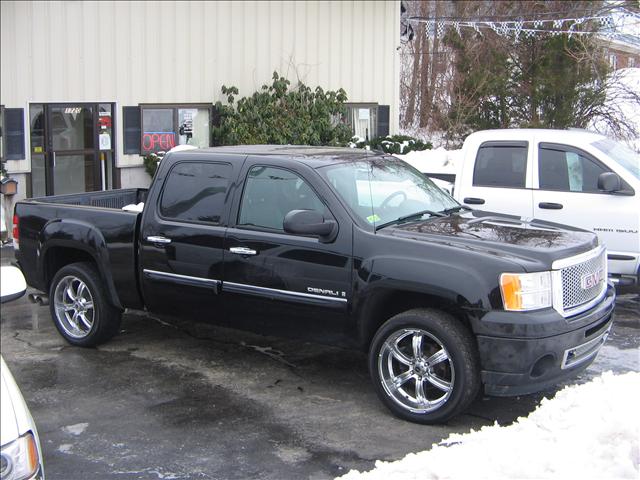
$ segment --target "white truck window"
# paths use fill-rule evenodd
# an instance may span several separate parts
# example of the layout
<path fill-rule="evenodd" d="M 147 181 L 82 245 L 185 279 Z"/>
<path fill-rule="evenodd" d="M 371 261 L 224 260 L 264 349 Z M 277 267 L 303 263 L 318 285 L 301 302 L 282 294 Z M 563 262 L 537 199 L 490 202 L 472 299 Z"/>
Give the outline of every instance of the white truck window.
<path fill-rule="evenodd" d="M 476 159 L 473 180 L 473 186 L 520 188 L 525 188 L 526 176 L 526 167 L 528 147 L 525 141 L 521 145 L 507 144 L 496 144 L 492 143 L 480 145 Z"/>
<path fill-rule="evenodd" d="M 545 190 L 551 190 L 573 192 L 590 192 L 595 193 L 599 192 L 597 186 L 598 176 L 606 170 L 599 164 L 576 151 L 555 147 L 539 147 L 539 188 Z"/>

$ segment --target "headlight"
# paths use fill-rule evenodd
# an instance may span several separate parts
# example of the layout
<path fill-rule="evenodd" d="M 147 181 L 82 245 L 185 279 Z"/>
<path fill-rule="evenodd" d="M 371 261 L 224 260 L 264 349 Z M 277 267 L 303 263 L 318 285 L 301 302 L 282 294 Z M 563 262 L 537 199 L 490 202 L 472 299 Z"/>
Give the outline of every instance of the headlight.
<path fill-rule="evenodd" d="M 39 467 L 39 456 L 36 442 L 33 434 L 30 432 L 1 448 L 0 457 L 0 476 L 1 480 L 21 480 L 30 478 L 36 473 Z"/>
<path fill-rule="evenodd" d="M 552 289 L 551 272 L 545 271 L 546 272 L 526 273 L 522 274 L 510 273 L 503 273 L 500 277 L 500 285 L 504 307 L 505 310 L 512 311 L 523 311 L 539 309 L 552 306 Z"/>

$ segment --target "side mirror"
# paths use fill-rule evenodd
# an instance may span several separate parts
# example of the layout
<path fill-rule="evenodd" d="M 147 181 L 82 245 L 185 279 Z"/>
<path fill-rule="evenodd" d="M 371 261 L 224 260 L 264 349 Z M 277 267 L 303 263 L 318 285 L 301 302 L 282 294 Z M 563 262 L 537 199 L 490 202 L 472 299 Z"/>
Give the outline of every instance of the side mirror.
<path fill-rule="evenodd" d="M 8 302 L 20 298 L 26 291 L 26 284 L 25 279 L 22 273 L 18 268 L 11 266 L 2 266 L 0 269 L 0 303 Z"/>
<path fill-rule="evenodd" d="M 285 215 L 283 222 L 283 228 L 285 232 L 293 234 L 304 235 L 311 235 L 320 237 L 323 241 L 333 241 L 337 232 L 337 225 L 335 221 L 331 220 L 325 220 L 324 216 L 319 212 L 314 210 L 293 210 Z"/>
<path fill-rule="evenodd" d="M 616 173 L 612 172 L 604 172 L 599 175 L 598 179 L 597 184 L 598 189 L 610 193 L 620 191 L 622 188 L 622 183 L 620 177 Z"/>

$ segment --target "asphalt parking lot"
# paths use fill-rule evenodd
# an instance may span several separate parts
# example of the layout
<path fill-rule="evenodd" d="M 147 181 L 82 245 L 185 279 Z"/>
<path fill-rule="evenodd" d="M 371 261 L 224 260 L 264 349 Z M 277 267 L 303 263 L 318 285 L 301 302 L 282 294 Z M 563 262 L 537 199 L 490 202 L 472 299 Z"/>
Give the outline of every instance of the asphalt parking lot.
<path fill-rule="evenodd" d="M 396 419 L 379 402 L 370 383 L 364 354 L 314 344 L 258 335 L 192 322 L 169 323 L 138 312 L 125 313 L 121 333 L 107 344 L 93 350 L 68 346 L 55 330 L 47 308 L 35 306 L 25 298 L 2 306 L 1 352 L 20 386 L 40 431 L 47 479 L 246 479 L 333 478 L 353 469 L 365 470 L 373 467 L 376 459 L 396 460 L 411 452 L 423 450 L 453 433 L 461 433 L 495 423 L 506 424 L 533 410 L 544 396 L 553 395 L 553 391 L 530 396 L 504 399 L 479 398 L 468 412 L 444 426 L 420 426 Z M 619 296 L 614 331 L 596 361 L 577 381 L 585 381 L 605 370 L 623 371 L 640 370 L 640 299 L 635 293 Z M 2 265 L 13 260 L 12 249 L 2 248 Z"/>

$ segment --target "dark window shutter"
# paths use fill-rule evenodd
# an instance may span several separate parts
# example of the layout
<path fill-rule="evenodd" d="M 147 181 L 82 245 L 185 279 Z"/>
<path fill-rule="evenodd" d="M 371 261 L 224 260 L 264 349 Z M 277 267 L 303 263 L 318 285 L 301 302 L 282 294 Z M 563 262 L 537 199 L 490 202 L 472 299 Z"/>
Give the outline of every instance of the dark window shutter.
<path fill-rule="evenodd" d="M 385 137 L 389 135 L 390 105 L 378 105 L 377 126 L 377 137 Z"/>
<path fill-rule="evenodd" d="M 25 142 L 24 119 L 24 109 L 20 108 L 4 108 L 5 129 L 4 133 L 5 149 L 5 160 L 20 160 L 25 158 Z"/>
<path fill-rule="evenodd" d="M 140 107 L 136 106 L 125 106 L 123 109 L 123 122 L 124 154 L 141 154 L 141 118 Z"/>

